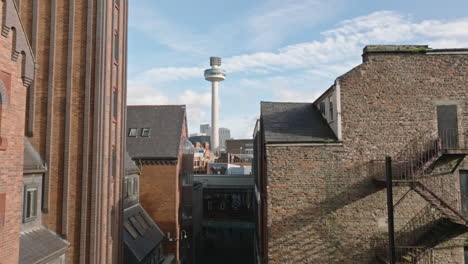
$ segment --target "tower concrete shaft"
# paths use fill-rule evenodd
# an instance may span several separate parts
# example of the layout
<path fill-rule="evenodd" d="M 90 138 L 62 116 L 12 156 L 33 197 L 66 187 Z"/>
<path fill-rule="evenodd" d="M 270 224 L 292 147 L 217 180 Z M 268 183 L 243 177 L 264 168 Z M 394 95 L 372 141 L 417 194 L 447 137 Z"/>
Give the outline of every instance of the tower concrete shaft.
<path fill-rule="evenodd" d="M 211 141 L 212 145 L 212 150 L 216 152 L 219 148 L 219 136 L 218 115 L 219 111 L 218 92 L 218 82 L 213 80 L 212 85 L 212 131 L 211 135 L 212 135 Z"/>
<path fill-rule="evenodd" d="M 217 57 L 210 57 L 210 61 L 211 69 L 205 70 L 204 75 L 206 80 L 212 82 L 212 126 L 211 141 L 212 149 L 215 153 L 219 150 L 219 136 L 218 115 L 219 111 L 218 92 L 218 82 L 223 81 L 226 75 L 225 71 L 219 68 L 221 65 L 221 58 Z"/>

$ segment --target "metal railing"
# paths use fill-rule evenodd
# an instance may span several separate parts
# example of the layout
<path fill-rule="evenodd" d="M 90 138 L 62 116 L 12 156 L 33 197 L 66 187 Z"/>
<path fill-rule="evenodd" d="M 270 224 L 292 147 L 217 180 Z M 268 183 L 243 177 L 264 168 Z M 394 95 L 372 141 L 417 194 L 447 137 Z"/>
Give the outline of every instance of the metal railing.
<path fill-rule="evenodd" d="M 392 166 L 392 174 L 394 180 L 407 181 L 413 181 L 426 175 L 432 172 L 434 163 L 442 155 L 444 150 L 453 149 L 459 149 L 458 129 L 445 129 L 437 133 L 433 133 L 429 135 L 420 137 L 413 138 L 407 146 L 400 152 L 394 156 Z M 377 178 L 385 179 L 385 160 L 373 160 L 370 164 L 370 171 L 371 175 Z"/>
<path fill-rule="evenodd" d="M 441 145 L 443 149 L 456 149 L 460 148 L 459 136 L 458 129 L 454 128 L 450 128 L 452 129 L 444 129 L 440 131 L 438 136 L 441 141 Z"/>
<path fill-rule="evenodd" d="M 429 203 L 421 210 L 395 234 L 395 251 L 397 263 L 404 263 L 433 264 L 433 256 L 430 247 L 436 242 L 437 238 L 428 238 L 427 235 L 431 229 L 438 225 L 440 221 L 447 221 L 449 217 L 455 222 L 466 225 L 468 223 L 464 217 L 468 212 L 468 198 L 461 194 L 456 183 L 450 175 L 441 175 L 434 177 L 425 177 L 431 174 L 436 162 L 442 155 L 444 150 L 459 148 L 458 130 L 454 129 L 446 129 L 430 136 L 415 138 L 406 148 L 396 155 L 392 165 L 392 176 L 394 182 L 405 182 L 426 199 Z M 369 172 L 372 177 L 381 180 L 385 179 L 386 168 L 384 160 L 375 160 L 370 163 Z M 377 242 L 377 255 L 389 260 L 388 238 Z M 421 246 L 422 238 L 434 241 L 426 241 L 425 245 Z"/>
<path fill-rule="evenodd" d="M 420 246 L 395 246 L 395 255 L 396 263 L 409 264 L 407 263 L 416 264 L 434 264 L 433 250 L 429 248 Z M 386 262 L 390 261 L 389 260 L 388 251 L 384 244 L 388 242 L 380 244 L 384 246 L 377 257 L 382 259 Z"/>

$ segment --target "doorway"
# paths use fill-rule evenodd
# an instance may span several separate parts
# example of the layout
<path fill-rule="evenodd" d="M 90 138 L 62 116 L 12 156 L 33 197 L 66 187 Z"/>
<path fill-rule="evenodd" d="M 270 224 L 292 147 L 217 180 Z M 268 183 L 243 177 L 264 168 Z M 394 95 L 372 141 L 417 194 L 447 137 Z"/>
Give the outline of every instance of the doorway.
<path fill-rule="evenodd" d="M 457 105 L 438 105 L 437 108 L 438 135 L 441 140 L 442 144 L 442 148 L 447 149 L 454 149 L 458 148 L 459 144 L 458 133 L 457 110 Z"/>

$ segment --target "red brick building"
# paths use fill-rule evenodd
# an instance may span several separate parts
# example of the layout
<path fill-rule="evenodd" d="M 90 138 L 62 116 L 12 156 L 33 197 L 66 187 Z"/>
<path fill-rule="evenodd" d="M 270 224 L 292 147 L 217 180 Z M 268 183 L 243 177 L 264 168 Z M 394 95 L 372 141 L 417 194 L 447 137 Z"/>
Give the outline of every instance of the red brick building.
<path fill-rule="evenodd" d="M 384 159 L 387 154 L 393 158 L 393 192 L 395 223 L 395 239 L 397 260 L 412 263 L 463 263 L 464 233 L 468 231 L 467 205 L 468 183 L 467 162 L 462 163 L 468 151 L 468 49 L 431 49 L 426 46 L 366 46 L 362 63 L 336 79 L 335 83 L 313 103 L 296 103 L 262 102 L 260 119 L 255 130 L 255 170 L 261 198 L 258 237 L 264 263 L 377 263 L 388 258 L 386 249 L 388 233 Z"/>
<path fill-rule="evenodd" d="M 27 94 L 31 89 L 31 83 L 34 78 L 34 57 L 22 27 L 19 16 L 12 1 L 5 0 L 0 2 L 0 21 L 2 28 L 2 33 L 0 37 L 0 263 L 18 263 L 19 257 L 19 247 L 22 212 L 23 158 L 23 148 Z"/>
<path fill-rule="evenodd" d="M 2 42 L 1 50 L 2 67 L 0 76 L 6 84 L 2 96 L 1 124 L 2 150 L 0 154 L 1 166 L 8 166 L 0 185 L 0 210 L 5 203 L 5 222 L 12 226 L 0 231 L 0 262 L 18 263 L 19 230 L 22 217 L 21 228 L 32 225 L 24 210 L 25 206 L 32 210 L 37 227 L 45 229 L 43 239 L 27 246 L 38 246 L 45 243 L 47 235 L 59 236 L 69 246 L 65 258 L 56 263 L 116 263 L 120 258 L 122 244 L 120 226 L 122 207 L 121 191 L 125 148 L 123 135 L 125 122 L 126 86 L 127 1 L 120 0 L 110 1 L 86 0 L 27 1 L 3 0 L 1 4 Z M 23 176 L 22 159 L 23 139 L 26 135 L 34 151 L 45 163 L 46 171 L 34 176 Z M 35 177 L 44 178 L 40 186 L 27 189 L 28 183 L 36 184 Z M 26 240 L 21 232 L 21 245 Z M 37 210 L 32 206 L 40 201 Z M 6 186 L 3 178 L 9 179 Z M 14 158 L 14 162 L 3 162 Z M 12 233 L 6 236 L 5 230 Z M 37 250 L 44 253 L 49 250 Z"/>
<path fill-rule="evenodd" d="M 127 106 L 127 149 L 130 156 L 140 167 L 141 173 L 139 180 L 140 192 L 140 203 L 165 234 L 167 239 L 164 252 L 175 255 L 176 264 L 185 256 L 181 247 L 181 235 L 182 215 L 187 214 L 181 204 L 181 196 L 184 178 L 184 171 L 193 167 L 193 152 L 191 161 L 184 162 L 183 156 L 184 144 L 189 144 L 193 149 L 193 145 L 188 140 L 187 130 L 186 111 L 185 105 L 163 106 Z"/>

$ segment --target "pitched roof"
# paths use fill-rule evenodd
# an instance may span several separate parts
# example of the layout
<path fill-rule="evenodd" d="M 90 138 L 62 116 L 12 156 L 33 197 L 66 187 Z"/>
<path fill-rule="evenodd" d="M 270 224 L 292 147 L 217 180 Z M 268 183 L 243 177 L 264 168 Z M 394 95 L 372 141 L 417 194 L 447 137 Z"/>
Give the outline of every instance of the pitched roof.
<path fill-rule="evenodd" d="M 126 175 L 135 174 L 139 174 L 140 170 L 139 169 L 135 163 L 131 158 L 128 153 L 127 151 L 125 154 L 125 169 Z"/>
<path fill-rule="evenodd" d="M 24 141 L 24 155 L 23 160 L 24 158 L 23 168 L 24 172 L 37 172 L 37 171 L 41 172 L 46 171 L 47 168 L 39 153 L 37 152 L 27 138 L 25 136 Z"/>
<path fill-rule="evenodd" d="M 152 252 L 154 248 L 160 244 L 164 238 L 164 234 L 150 216 L 146 212 L 140 204 L 135 205 L 125 209 L 123 214 L 124 230 L 123 236 L 124 242 L 127 247 L 138 260 L 139 261 L 143 260 L 148 254 Z M 143 225 L 147 224 L 146 228 L 140 224 L 140 220 L 144 222 Z M 130 233 L 127 227 L 131 229 Z M 132 235 L 133 232 L 134 238 Z"/>
<path fill-rule="evenodd" d="M 69 243 L 61 238 L 57 235 L 51 231 L 44 227 L 38 229 L 33 231 L 22 233 L 20 236 L 20 255 L 19 264 L 26 264 L 41 263 L 46 260 L 54 256 L 65 253 L 69 245 Z"/>
<path fill-rule="evenodd" d="M 181 136 L 186 115 L 186 109 L 184 105 L 174 105 L 170 106 L 127 106 L 127 138 L 126 144 L 129 155 L 134 159 L 177 159 L 179 151 Z M 141 137 L 142 128 L 150 128 L 150 133 L 149 137 Z M 129 137 L 128 133 L 131 128 L 137 128 L 137 137 Z"/>
<path fill-rule="evenodd" d="M 285 143 L 290 142 L 302 143 L 307 142 L 322 142 L 330 140 L 337 140 L 336 136 L 319 111 L 312 103 L 300 103 L 278 102 L 261 102 L 261 115 L 263 124 L 265 140 L 267 142 Z"/>

